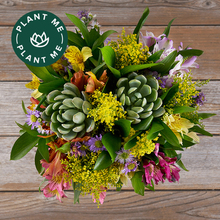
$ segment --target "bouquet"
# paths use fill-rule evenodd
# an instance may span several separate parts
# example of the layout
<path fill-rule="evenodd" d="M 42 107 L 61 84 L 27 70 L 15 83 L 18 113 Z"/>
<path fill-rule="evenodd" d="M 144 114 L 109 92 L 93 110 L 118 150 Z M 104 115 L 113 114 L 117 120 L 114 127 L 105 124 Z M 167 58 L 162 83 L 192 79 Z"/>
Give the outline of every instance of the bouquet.
<path fill-rule="evenodd" d="M 79 202 L 79 195 L 92 195 L 93 201 L 99 205 L 103 203 L 109 187 L 116 187 L 117 191 L 130 180 L 136 193 L 144 195 L 145 189 L 154 190 L 154 185 L 164 181 L 178 182 L 180 169 L 187 170 L 181 160 L 181 152 L 199 142 L 199 134 L 213 136 L 205 130 L 201 120 L 212 116 L 215 114 L 203 113 L 198 113 L 199 107 L 206 101 L 205 96 L 199 88 L 209 81 L 193 81 L 191 68 L 200 68 L 196 61 L 203 51 L 186 47 L 181 43 L 177 50 L 173 45 L 173 41 L 168 38 L 172 21 L 168 25 L 160 36 L 156 37 L 153 33 L 147 31 L 146 35 L 140 32 L 150 11 L 147 7 L 132 34 L 126 34 L 124 28 L 117 41 L 113 41 L 108 37 L 116 31 L 110 30 L 103 33 L 100 29 L 100 25 L 92 14 L 86 10 L 78 12 L 77 16 L 66 14 L 76 27 L 75 31 L 68 31 L 68 45 L 65 52 L 61 58 L 50 66 L 40 67 L 34 67 L 26 64 L 32 73 L 34 79 L 25 86 L 33 90 L 30 100 L 30 105 L 26 108 L 22 101 L 22 106 L 27 119 L 24 125 L 16 123 L 21 129 L 20 134 L 11 151 L 11 160 L 18 160 L 27 154 L 32 148 L 36 148 L 35 164 L 38 171 L 47 183 L 42 190 L 46 198 L 54 196 L 60 200 L 66 196 L 64 192 L 72 187 L 74 191 L 74 203 Z"/>

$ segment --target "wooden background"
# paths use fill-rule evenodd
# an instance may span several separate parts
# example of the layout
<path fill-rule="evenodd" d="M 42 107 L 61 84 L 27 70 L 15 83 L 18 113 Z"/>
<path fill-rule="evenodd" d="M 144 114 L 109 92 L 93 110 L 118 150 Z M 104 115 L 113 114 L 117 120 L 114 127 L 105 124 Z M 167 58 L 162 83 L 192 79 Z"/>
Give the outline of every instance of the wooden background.
<path fill-rule="evenodd" d="M 191 219 L 195 220 L 210 219 L 220 219 L 220 171 L 219 166 L 220 114 L 220 76 L 219 72 L 220 56 L 219 50 L 220 22 L 220 1 L 216 0 L 83 0 L 0 0 L 0 127 L 0 219 L 19 219 L 23 220 L 38 219 L 116 219 L 125 220 L 132 219 L 136 220 L 171 219 Z M 34 150 L 19 161 L 10 161 L 10 150 L 18 135 L 19 130 L 14 121 L 24 123 L 25 117 L 21 108 L 21 99 L 28 105 L 31 91 L 25 88 L 25 84 L 31 80 L 30 72 L 14 53 L 11 44 L 11 34 L 13 26 L 22 15 L 33 10 L 48 10 L 61 18 L 69 30 L 74 30 L 72 25 L 64 13 L 76 14 L 79 10 L 88 9 L 97 16 L 99 22 L 102 26 L 102 30 L 113 29 L 120 32 L 123 26 L 127 33 L 131 33 L 138 21 L 143 11 L 147 5 L 150 9 L 150 15 L 142 30 L 143 34 L 146 30 L 153 32 L 157 36 L 161 34 L 168 23 L 172 18 L 176 18 L 171 29 L 170 38 L 174 40 L 175 48 L 182 41 L 185 46 L 189 45 L 193 48 L 204 50 L 204 54 L 197 59 L 201 69 L 193 69 L 194 79 L 210 79 L 210 83 L 202 88 L 208 101 L 201 109 L 201 112 L 211 112 L 219 115 L 205 120 L 206 129 L 215 137 L 201 137 L 201 143 L 184 152 L 182 159 L 190 172 L 181 171 L 180 183 L 167 183 L 158 185 L 155 192 L 146 191 L 144 197 L 135 194 L 129 186 L 118 192 L 113 189 L 108 191 L 104 204 L 98 209 L 89 196 L 80 198 L 81 204 L 73 205 L 73 192 L 67 192 L 68 199 L 63 199 L 62 205 L 54 198 L 47 199 L 38 192 L 38 187 L 42 179 L 34 168 Z M 113 35 L 111 39 L 116 39 L 117 35 Z"/>

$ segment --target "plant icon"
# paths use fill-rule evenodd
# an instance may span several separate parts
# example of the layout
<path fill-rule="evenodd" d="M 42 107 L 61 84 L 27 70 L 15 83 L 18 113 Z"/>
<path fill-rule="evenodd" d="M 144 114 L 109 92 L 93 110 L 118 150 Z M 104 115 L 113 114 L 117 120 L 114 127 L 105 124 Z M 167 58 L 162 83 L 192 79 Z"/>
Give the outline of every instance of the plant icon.
<path fill-rule="evenodd" d="M 36 33 L 35 32 L 31 38 L 30 36 L 30 41 L 33 46 L 39 48 L 45 47 L 49 42 L 49 37 L 46 36 L 45 32 L 43 32 L 42 35 L 40 35 Z"/>

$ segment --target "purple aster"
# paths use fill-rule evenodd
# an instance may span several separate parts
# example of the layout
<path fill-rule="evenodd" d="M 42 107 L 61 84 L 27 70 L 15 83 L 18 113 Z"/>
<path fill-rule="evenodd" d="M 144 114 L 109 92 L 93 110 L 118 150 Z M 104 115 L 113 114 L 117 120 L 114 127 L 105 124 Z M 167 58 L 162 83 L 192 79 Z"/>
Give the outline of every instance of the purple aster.
<path fill-rule="evenodd" d="M 135 156 L 131 155 L 129 150 L 125 150 L 123 149 L 115 153 L 117 154 L 117 155 L 115 159 L 115 163 L 117 161 L 122 164 L 128 163 L 133 161 L 134 157 Z"/>
<path fill-rule="evenodd" d="M 197 105 L 202 106 L 203 105 L 205 101 L 207 101 L 205 98 L 205 96 L 203 92 L 200 92 L 199 95 L 195 96 L 192 97 L 197 99 L 195 100 Z"/>
<path fill-rule="evenodd" d="M 89 15 L 89 11 L 85 10 L 81 10 L 83 11 L 79 11 L 77 14 L 78 18 L 81 19 L 83 18 L 88 19 Z"/>
<path fill-rule="evenodd" d="M 159 83 L 159 85 L 163 88 L 168 88 L 172 87 L 173 78 L 169 78 L 166 76 L 162 76 L 164 77 L 157 77 L 157 79 Z"/>
<path fill-rule="evenodd" d="M 25 115 L 28 117 L 27 121 L 26 121 L 28 125 L 32 125 L 31 126 L 32 131 L 34 128 L 38 128 L 39 124 L 40 126 L 40 121 L 38 121 L 42 119 L 39 119 L 41 114 L 41 112 L 36 110 L 33 111 L 29 110 L 28 109 L 28 113 Z"/>
<path fill-rule="evenodd" d="M 78 156 L 86 156 L 86 149 L 87 149 L 85 145 L 84 144 L 79 142 L 75 142 L 72 147 L 72 154 L 75 154 L 76 158 Z"/>
<path fill-rule="evenodd" d="M 133 162 L 125 163 L 124 170 L 123 168 L 122 173 L 125 173 L 126 176 L 128 172 L 132 172 L 136 171 L 136 170 L 138 166 L 138 165 L 137 161 L 131 161 Z"/>
<path fill-rule="evenodd" d="M 106 150 L 106 149 L 101 140 L 102 139 L 102 135 L 100 133 L 99 137 L 97 134 L 95 137 L 91 137 L 85 144 L 86 145 L 89 147 L 91 151 L 96 152 L 100 151 L 101 149 L 101 151 Z"/>

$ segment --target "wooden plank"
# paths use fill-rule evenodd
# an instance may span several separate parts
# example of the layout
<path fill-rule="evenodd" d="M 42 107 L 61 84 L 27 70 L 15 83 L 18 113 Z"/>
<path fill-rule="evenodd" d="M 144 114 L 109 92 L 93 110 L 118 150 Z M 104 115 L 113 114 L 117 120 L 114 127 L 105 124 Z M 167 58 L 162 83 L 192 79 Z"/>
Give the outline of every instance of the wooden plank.
<path fill-rule="evenodd" d="M 202 0 L 188 1 L 181 0 L 177 1 L 158 1 L 136 0 L 84 0 L 64 1 L 60 0 L 52 1 L 46 0 L 42 1 L 24 0 L 26 1 L 14 0 L 10 0 L 6 1 L 1 1 L 0 6 L 0 25 L 14 25 L 17 20 L 26 13 L 27 13 L 33 10 L 44 10 L 52 12 L 61 18 L 68 26 L 71 22 L 66 18 L 65 13 L 70 13 L 75 14 L 80 10 L 85 9 L 90 10 L 93 14 L 97 14 L 98 18 L 102 18 L 101 24 L 106 25 L 136 25 L 142 14 L 145 7 L 150 7 L 150 15 L 147 22 L 154 25 L 167 25 L 171 19 L 176 18 L 175 23 L 177 25 L 206 25 L 208 24 L 219 25 L 220 17 L 220 4 L 218 0 L 206 1 Z"/>
<path fill-rule="evenodd" d="M 104 204 L 97 208 L 96 204 L 93 204 L 91 196 L 87 196 L 80 198 L 80 204 L 73 204 L 73 193 L 67 193 L 68 198 L 63 199 L 63 203 L 61 203 L 57 200 L 53 199 L 45 199 L 42 194 L 35 192 L 16 193 L 2 192 L 0 194 L 1 198 L 0 205 L 0 219 L 32 220 L 45 219 L 54 219 L 52 220 L 69 219 L 92 220 L 103 219 L 103 217 L 107 220 L 115 219 L 120 220 L 153 220 L 160 219 L 164 220 L 171 219 L 185 220 L 186 219 L 195 220 L 220 219 L 220 212 L 219 205 L 220 195 L 219 191 L 215 192 L 209 191 L 172 191 L 150 192 L 146 192 L 145 198 L 132 192 L 123 191 L 121 192 L 108 192 Z"/>
<path fill-rule="evenodd" d="M 175 190 L 182 189 L 220 189 L 220 178 L 217 174 L 218 170 L 220 157 L 219 150 L 220 136 L 208 137 L 203 136 L 199 138 L 201 139 L 200 144 L 196 145 L 189 149 L 185 150 L 182 154 L 182 160 L 189 172 L 181 170 L 180 175 L 180 179 L 179 183 L 170 183 L 167 181 L 163 184 L 158 184 L 155 188 L 156 190 L 165 189 Z M 36 149 L 34 149 L 28 153 L 25 157 L 20 160 L 16 161 L 10 161 L 10 152 L 13 145 L 17 138 L 18 137 L 0 137 L 0 155 L 1 159 L 0 164 L 0 180 L 1 178 L 0 187 L 0 191 L 8 191 L 33 190 L 37 191 L 39 186 L 43 179 L 38 173 L 35 168 L 34 162 L 34 158 Z M 123 189 L 132 189 L 131 184 L 127 185 L 129 186 L 124 186 Z"/>
<path fill-rule="evenodd" d="M 189 46 L 196 49 L 200 49 L 204 51 L 204 54 L 197 60 L 200 66 L 200 69 L 192 69 L 194 78 L 197 79 L 220 79 L 219 68 L 220 58 L 220 54 L 215 52 L 216 51 L 216 47 L 219 43 L 220 27 L 211 26 L 209 27 L 171 27 L 170 37 L 174 42 L 174 47 L 178 48 L 179 43 L 183 42 L 184 47 Z M 0 81 L 9 80 L 11 81 L 16 80 L 30 80 L 31 78 L 30 72 L 23 62 L 17 57 L 12 48 L 11 43 L 11 37 L 12 27 L 0 27 L 0 50 L 4 52 L 0 54 Z M 165 27 L 144 26 L 142 29 L 144 35 L 146 30 L 153 32 L 157 36 L 163 33 Z M 105 27 L 107 26 L 101 28 L 102 31 L 111 30 L 115 30 L 119 32 L 110 36 L 112 40 L 117 40 L 117 35 L 121 33 L 123 27 L 117 27 L 113 26 Z M 129 27 L 125 27 L 126 33 L 132 33 L 134 29 L 134 26 Z M 68 30 L 74 30 L 74 27 L 67 27 Z"/>
<path fill-rule="evenodd" d="M 22 99 L 26 105 L 26 106 L 30 105 L 30 99 L 31 91 L 25 87 L 26 82 L 0 82 L 0 125 L 1 123 L 0 135 L 18 135 L 19 129 L 15 122 L 16 121 L 22 124 L 24 124 L 26 120 L 26 116 L 23 112 L 21 105 Z M 206 94 L 206 99 L 208 100 L 202 108 L 201 107 L 201 112 L 205 112 L 216 113 L 217 115 L 211 118 L 204 120 L 204 124 L 206 125 L 206 130 L 214 134 L 220 134 L 220 101 L 219 97 L 220 91 L 220 81 L 212 81 L 208 83 L 210 84 L 204 86 L 202 91 Z"/>

